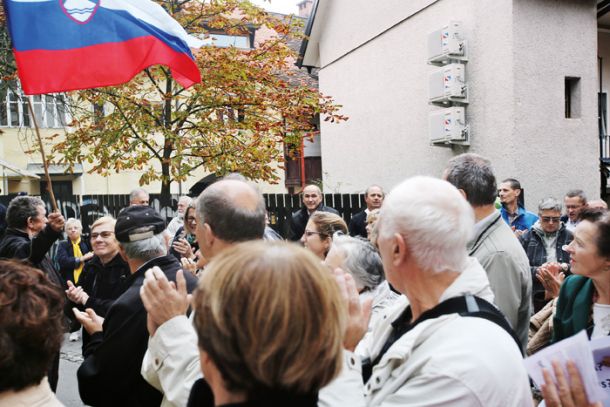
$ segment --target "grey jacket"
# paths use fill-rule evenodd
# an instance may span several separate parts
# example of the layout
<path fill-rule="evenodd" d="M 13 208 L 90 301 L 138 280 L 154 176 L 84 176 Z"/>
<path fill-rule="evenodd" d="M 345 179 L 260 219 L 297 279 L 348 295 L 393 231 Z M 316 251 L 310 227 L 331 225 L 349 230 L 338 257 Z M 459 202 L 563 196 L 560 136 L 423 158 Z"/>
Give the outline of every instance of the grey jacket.
<path fill-rule="evenodd" d="M 480 263 L 486 271 L 495 297 L 495 303 L 506 316 L 517 334 L 524 350 L 527 344 L 529 321 L 531 314 L 532 280 L 527 256 L 519 241 L 510 228 L 502 219 L 500 214 L 497 210 L 493 215 L 487 217 L 477 224 L 477 232 L 472 240 L 468 244 L 468 250 L 470 255 L 478 259 Z"/>

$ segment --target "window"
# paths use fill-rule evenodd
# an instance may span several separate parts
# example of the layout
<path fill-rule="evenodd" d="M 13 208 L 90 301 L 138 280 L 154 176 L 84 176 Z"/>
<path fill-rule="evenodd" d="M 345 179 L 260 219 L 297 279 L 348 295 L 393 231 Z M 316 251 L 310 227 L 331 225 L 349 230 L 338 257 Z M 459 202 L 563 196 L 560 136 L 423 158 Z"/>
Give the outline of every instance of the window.
<path fill-rule="evenodd" d="M 241 36 L 221 34 L 214 34 L 210 33 L 208 38 L 204 38 L 204 44 L 219 47 L 234 47 L 244 49 L 250 49 L 251 47 L 250 40 L 249 36 Z"/>
<path fill-rule="evenodd" d="M 39 127 L 44 128 L 59 128 L 64 127 L 69 120 L 69 114 L 66 107 L 66 100 L 64 95 L 42 95 L 26 96 L 22 94 L 18 86 L 14 84 L 7 86 L 4 83 L 0 90 L 0 127 L 33 127 L 33 123 L 31 120 L 26 97 L 29 97 L 32 104 L 32 108 Z"/>
<path fill-rule="evenodd" d="M 579 118 L 581 114 L 581 100 L 580 77 L 565 77 L 565 118 Z"/>

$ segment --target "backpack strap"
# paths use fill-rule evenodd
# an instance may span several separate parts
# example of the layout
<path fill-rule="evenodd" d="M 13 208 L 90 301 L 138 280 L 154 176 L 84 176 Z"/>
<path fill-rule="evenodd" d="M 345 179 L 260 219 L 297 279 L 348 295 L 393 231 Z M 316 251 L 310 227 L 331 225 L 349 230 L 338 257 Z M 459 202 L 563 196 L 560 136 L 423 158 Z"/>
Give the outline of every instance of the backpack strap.
<path fill-rule="evenodd" d="M 450 298 L 440 303 L 433 308 L 421 314 L 419 318 L 411 324 L 408 322 L 411 318 L 411 311 L 409 306 L 405 311 L 393 324 L 394 328 L 383 347 L 381 351 L 372 362 L 368 357 L 362 361 L 362 372 L 364 383 L 366 383 L 372 374 L 373 367 L 379 363 L 386 352 L 400 337 L 422 322 L 430 319 L 434 319 L 444 315 L 448 315 L 456 313 L 463 317 L 475 317 L 485 319 L 499 326 L 503 329 L 512 337 L 520 352 L 523 355 L 520 341 L 505 316 L 494 305 L 479 297 L 468 294 L 463 296 Z"/>

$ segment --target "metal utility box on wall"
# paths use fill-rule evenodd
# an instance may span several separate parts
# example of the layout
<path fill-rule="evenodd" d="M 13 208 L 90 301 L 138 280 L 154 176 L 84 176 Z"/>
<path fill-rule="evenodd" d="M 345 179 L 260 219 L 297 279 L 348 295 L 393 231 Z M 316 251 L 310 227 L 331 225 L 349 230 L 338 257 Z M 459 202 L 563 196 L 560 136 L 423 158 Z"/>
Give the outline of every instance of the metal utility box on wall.
<path fill-rule="evenodd" d="M 429 132 L 430 142 L 434 144 L 468 144 L 468 127 L 466 123 L 464 107 L 450 107 L 448 108 L 436 110 L 429 113 Z"/>
<path fill-rule="evenodd" d="M 457 21 L 452 21 L 447 25 L 440 29 L 428 34 L 428 62 L 432 64 L 440 64 L 449 59 L 467 60 L 466 49 L 466 42 L 463 37 L 461 23 Z"/>
<path fill-rule="evenodd" d="M 436 70 L 429 75 L 429 102 L 435 104 L 448 104 L 449 102 L 468 103 L 467 98 L 467 91 L 465 70 L 465 66 L 460 63 L 453 63 Z"/>

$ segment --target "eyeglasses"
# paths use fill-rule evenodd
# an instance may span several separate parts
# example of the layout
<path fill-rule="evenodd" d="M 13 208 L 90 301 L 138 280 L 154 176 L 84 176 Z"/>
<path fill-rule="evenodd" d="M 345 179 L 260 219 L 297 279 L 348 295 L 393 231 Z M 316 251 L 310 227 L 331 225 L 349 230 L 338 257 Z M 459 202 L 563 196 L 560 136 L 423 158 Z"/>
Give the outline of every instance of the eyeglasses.
<path fill-rule="evenodd" d="M 196 222 L 196 217 L 189 217 L 186 219 L 188 223 L 191 223 Z"/>
<path fill-rule="evenodd" d="M 555 222 L 553 223 L 557 223 L 560 221 L 560 217 L 555 217 L 543 216 L 539 219 L 541 219 L 541 221 L 548 223 Z"/>
<path fill-rule="evenodd" d="M 101 236 L 104 239 L 110 238 L 113 234 L 114 236 L 114 232 L 110 231 L 102 231 L 104 232 L 95 233 L 91 233 L 91 240 L 94 240 Z"/>
<path fill-rule="evenodd" d="M 304 233 L 305 236 L 308 237 L 312 236 L 313 235 L 322 235 L 322 233 L 318 232 L 311 231 L 309 230 L 305 230 Z"/>

